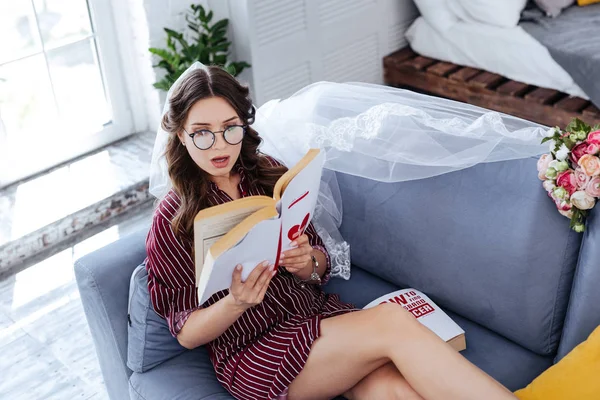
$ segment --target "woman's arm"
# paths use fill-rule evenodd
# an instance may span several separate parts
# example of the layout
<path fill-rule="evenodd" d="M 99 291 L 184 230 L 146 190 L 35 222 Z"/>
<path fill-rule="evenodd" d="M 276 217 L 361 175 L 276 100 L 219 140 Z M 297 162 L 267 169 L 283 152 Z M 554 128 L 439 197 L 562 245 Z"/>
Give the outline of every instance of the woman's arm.
<path fill-rule="evenodd" d="M 247 310 L 237 304 L 230 294 L 207 308 L 199 309 L 192 312 L 185 323 L 176 338 L 182 346 L 188 349 L 192 349 L 210 342 L 218 337 L 223 333 Z"/>
<path fill-rule="evenodd" d="M 325 284 L 329 279 L 331 267 L 330 266 L 330 258 L 324 245 L 311 222 L 306 229 L 305 233 L 291 243 L 294 248 L 283 253 L 280 259 L 281 264 L 290 272 L 303 280 L 309 279 L 314 270 L 313 262 L 311 256 L 314 256 L 318 263 L 317 272 L 321 278 L 321 282 L 310 282 L 315 283 Z"/>
<path fill-rule="evenodd" d="M 263 262 L 252 271 L 244 283 L 241 279 L 242 268 L 239 264 L 233 272 L 232 286 L 228 295 L 209 307 L 193 311 L 177 335 L 177 339 L 181 345 L 188 349 L 192 349 L 210 342 L 222 334 L 248 309 L 262 302 L 271 279 L 275 274 L 273 268 L 269 266 L 268 262 Z"/>

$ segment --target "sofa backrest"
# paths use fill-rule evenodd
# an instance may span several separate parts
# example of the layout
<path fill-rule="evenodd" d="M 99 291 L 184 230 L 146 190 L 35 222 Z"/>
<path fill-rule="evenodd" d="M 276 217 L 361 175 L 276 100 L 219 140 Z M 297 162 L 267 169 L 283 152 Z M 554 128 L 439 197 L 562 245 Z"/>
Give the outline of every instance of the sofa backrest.
<path fill-rule="evenodd" d="M 586 230 L 584 234 L 566 316 L 564 328 L 557 356 L 558 361 L 589 336 L 596 327 L 600 326 L 600 211 L 597 205 L 588 216 Z"/>
<path fill-rule="evenodd" d="M 145 240 L 147 229 L 119 240 L 76 261 L 75 266 L 75 275 L 85 314 L 94 342 L 101 369 L 110 399 L 118 400 L 128 398 L 129 388 L 128 380 L 132 372 L 127 366 L 127 317 L 130 280 L 133 270 L 146 259 Z"/>
<path fill-rule="evenodd" d="M 568 220 L 559 214 L 537 179 L 536 158 L 481 164 L 467 169 L 428 179 L 399 183 L 382 183 L 337 173 L 343 204 L 342 234 L 350 245 L 353 263 L 396 284 L 421 290 L 442 306 L 466 317 L 542 355 L 555 354 L 560 338 L 582 236 L 570 230 Z"/>

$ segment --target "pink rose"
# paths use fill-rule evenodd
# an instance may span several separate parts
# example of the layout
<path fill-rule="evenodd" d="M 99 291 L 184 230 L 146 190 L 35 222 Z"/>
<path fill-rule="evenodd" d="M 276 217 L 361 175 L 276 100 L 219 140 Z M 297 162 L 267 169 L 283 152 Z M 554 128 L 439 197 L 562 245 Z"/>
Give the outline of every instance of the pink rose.
<path fill-rule="evenodd" d="M 589 154 L 594 155 L 600 152 L 600 142 L 597 143 L 593 142 L 589 143 L 587 140 L 575 146 L 571 151 L 571 159 L 574 163 L 578 163 L 578 162 L 585 154 Z"/>
<path fill-rule="evenodd" d="M 578 163 L 579 159 L 586 154 L 588 154 L 587 152 L 588 144 L 587 142 L 583 142 L 573 147 L 571 151 L 571 159 L 574 163 Z"/>
<path fill-rule="evenodd" d="M 600 130 L 592 132 L 591 132 L 586 139 L 587 143 L 591 144 L 595 144 L 600 146 Z"/>
<path fill-rule="evenodd" d="M 587 154 L 596 155 L 600 150 L 600 144 L 596 143 L 591 143 L 587 145 L 586 152 Z"/>
<path fill-rule="evenodd" d="M 594 197 L 600 197 L 600 177 L 593 177 L 588 183 L 585 189 L 586 193 Z"/>
<path fill-rule="evenodd" d="M 581 168 L 586 175 L 591 176 L 595 176 L 600 175 L 600 158 L 589 154 L 586 154 L 579 159 L 578 163 Z"/>
<path fill-rule="evenodd" d="M 553 157 L 549 154 L 543 154 L 537 162 L 538 176 L 540 180 L 545 180 L 547 179 L 545 174 L 549 167 L 549 164 L 553 161 Z"/>
<path fill-rule="evenodd" d="M 569 193 L 569 196 L 573 194 L 577 189 L 577 183 L 574 172 L 573 170 L 568 170 L 561 173 L 557 176 L 556 182 L 557 186 L 562 187 Z M 600 164 L 599 167 L 600 169 Z"/>
<path fill-rule="evenodd" d="M 577 168 L 574 173 L 575 175 L 575 181 L 576 179 L 578 189 L 583 190 L 587 187 L 587 185 L 591 178 L 587 175 L 580 169 L 582 168 Z"/>

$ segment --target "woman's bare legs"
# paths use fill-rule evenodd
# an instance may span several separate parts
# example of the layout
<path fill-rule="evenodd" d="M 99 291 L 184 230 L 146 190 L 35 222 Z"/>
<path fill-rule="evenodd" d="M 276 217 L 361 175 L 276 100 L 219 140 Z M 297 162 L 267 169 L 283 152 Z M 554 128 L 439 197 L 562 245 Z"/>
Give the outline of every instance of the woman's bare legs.
<path fill-rule="evenodd" d="M 429 400 L 478 400 L 482 399 L 491 400 L 516 399 L 508 390 L 472 364 L 402 308 L 394 304 L 384 304 L 371 309 L 342 315 L 326 319 L 321 322 L 321 336 L 314 342 L 305 367 L 289 387 L 289 398 L 294 399 L 327 399 L 348 391 L 374 371 L 391 361 L 414 390 L 422 397 Z"/>
<path fill-rule="evenodd" d="M 364 378 L 352 388 L 343 395 L 350 400 L 370 400 L 375 399 L 398 400 L 424 400 L 408 383 L 400 373 L 393 363 L 390 362 L 372 372 Z"/>

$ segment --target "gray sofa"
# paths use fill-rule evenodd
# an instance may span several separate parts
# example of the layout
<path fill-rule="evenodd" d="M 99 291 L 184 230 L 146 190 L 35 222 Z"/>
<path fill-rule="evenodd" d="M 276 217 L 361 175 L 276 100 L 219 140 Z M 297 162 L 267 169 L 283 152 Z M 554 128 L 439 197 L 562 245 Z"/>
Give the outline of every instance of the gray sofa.
<path fill-rule="evenodd" d="M 379 183 L 338 174 L 344 209 L 342 233 L 351 246 L 353 259 L 352 280 L 333 279 L 326 287 L 327 292 L 339 293 L 342 299 L 362 306 L 381 294 L 403 287 L 415 287 L 426 293 L 466 330 L 467 348 L 463 355 L 512 390 L 523 387 L 585 339 L 600 322 L 600 224 L 598 213 L 592 212 L 584 235 L 570 231 L 568 220 L 558 214 L 537 178 L 535 158 L 516 161 L 482 164 L 469 169 L 426 180 L 394 184 Z M 187 351 L 143 373 L 132 373 L 127 366 L 127 312 L 130 277 L 134 268 L 144 260 L 146 231 L 120 240 L 77 261 L 75 266 L 76 278 L 108 391 L 111 399 L 231 399 L 216 380 L 204 348 Z"/>

